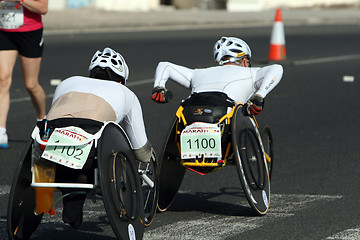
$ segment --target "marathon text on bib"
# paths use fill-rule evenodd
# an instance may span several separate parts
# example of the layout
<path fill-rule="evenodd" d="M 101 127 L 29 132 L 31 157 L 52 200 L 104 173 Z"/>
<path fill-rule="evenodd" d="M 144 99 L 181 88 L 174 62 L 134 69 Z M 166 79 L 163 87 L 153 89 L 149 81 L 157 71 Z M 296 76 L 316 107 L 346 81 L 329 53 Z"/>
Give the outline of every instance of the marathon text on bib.
<path fill-rule="evenodd" d="M 221 132 L 220 127 L 216 124 L 205 123 L 199 122 L 195 122 L 185 128 L 182 132 L 180 136 L 181 152 L 181 159 L 189 159 L 197 157 L 212 158 L 221 158 Z"/>
<path fill-rule="evenodd" d="M 75 169 L 82 169 L 86 162 L 88 158 L 91 148 L 93 144 L 93 140 L 89 142 L 89 141 L 93 136 L 80 128 L 70 126 L 72 127 L 59 128 L 55 128 L 48 141 L 48 144 L 45 149 L 41 157 L 50 161 Z"/>

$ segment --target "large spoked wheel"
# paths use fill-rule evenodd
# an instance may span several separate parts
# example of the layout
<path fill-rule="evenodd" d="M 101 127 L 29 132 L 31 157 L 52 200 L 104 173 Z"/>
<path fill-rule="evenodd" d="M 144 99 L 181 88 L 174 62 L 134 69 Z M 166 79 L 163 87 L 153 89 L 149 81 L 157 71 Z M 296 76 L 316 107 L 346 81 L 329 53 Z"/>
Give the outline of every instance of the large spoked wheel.
<path fill-rule="evenodd" d="M 270 181 L 271 179 L 273 169 L 274 157 L 274 144 L 272 131 L 270 127 L 268 126 L 266 126 L 261 129 L 261 137 L 265 153 L 266 160 L 268 168 Z"/>
<path fill-rule="evenodd" d="M 180 156 L 178 148 L 175 141 L 176 134 L 177 118 L 173 123 L 170 133 L 167 139 L 160 164 L 159 181 L 159 191 L 158 210 L 162 212 L 166 211 L 170 206 L 174 200 L 177 193 L 180 187 L 185 174 L 186 168 L 180 164 Z"/>
<path fill-rule="evenodd" d="M 253 119 L 243 114 L 242 110 L 242 106 L 238 106 L 235 111 L 232 123 L 232 138 L 234 154 L 239 177 L 245 194 L 250 205 L 257 215 L 262 215 L 266 214 L 269 208 L 270 198 L 270 182 L 265 155 L 262 148 L 260 134 Z"/>
<path fill-rule="evenodd" d="M 124 131 L 117 125 L 110 123 L 105 128 L 99 141 L 98 160 L 99 173 L 100 183 L 105 209 L 112 228 L 117 238 L 125 240 L 142 239 L 144 231 L 144 221 L 143 198 L 141 184 L 136 164 L 136 160 Z"/>
<path fill-rule="evenodd" d="M 14 240 L 29 239 L 32 234 L 37 228 L 41 221 L 43 214 L 38 215 L 34 214 L 36 203 L 35 193 L 35 189 L 30 186 L 32 179 L 31 167 L 31 163 L 32 141 L 30 141 L 22 155 L 18 164 L 10 192 L 8 203 L 7 224 L 7 228 L 9 239 Z"/>
<path fill-rule="evenodd" d="M 149 163 L 139 162 L 139 167 L 138 169 L 140 176 L 144 198 L 144 211 L 145 215 L 144 219 L 144 223 L 146 227 L 151 225 L 156 213 L 159 195 L 158 172 L 158 164 L 155 151 L 152 151 L 152 156 Z"/>

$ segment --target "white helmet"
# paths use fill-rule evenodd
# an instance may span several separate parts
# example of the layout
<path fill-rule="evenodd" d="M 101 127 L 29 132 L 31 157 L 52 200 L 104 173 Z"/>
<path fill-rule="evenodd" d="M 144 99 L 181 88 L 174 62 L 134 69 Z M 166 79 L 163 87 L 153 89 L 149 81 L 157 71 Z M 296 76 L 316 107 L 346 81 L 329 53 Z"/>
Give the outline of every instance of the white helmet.
<path fill-rule="evenodd" d="M 220 62 L 224 56 L 230 56 L 236 58 L 240 58 L 246 56 L 251 59 L 251 52 L 250 48 L 245 41 L 242 40 L 238 38 L 232 37 L 223 37 L 215 43 L 214 48 L 214 58 L 216 62 L 221 64 L 221 62 Z"/>
<path fill-rule="evenodd" d="M 102 52 L 98 50 L 94 55 L 90 63 L 89 70 L 90 71 L 96 67 L 97 66 L 104 68 L 108 67 L 116 74 L 124 78 L 126 84 L 129 74 L 129 69 L 124 59 L 121 54 L 118 53 L 112 49 L 107 47 Z"/>

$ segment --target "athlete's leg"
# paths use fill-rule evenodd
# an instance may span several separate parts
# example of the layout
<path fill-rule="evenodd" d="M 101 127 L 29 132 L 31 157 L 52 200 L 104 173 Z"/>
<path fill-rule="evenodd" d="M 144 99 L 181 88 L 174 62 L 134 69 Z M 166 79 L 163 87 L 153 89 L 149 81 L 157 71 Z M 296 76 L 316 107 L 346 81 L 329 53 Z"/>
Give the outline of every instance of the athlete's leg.
<path fill-rule="evenodd" d="M 39 77 L 40 68 L 41 62 L 42 57 L 36 58 L 31 58 L 25 57 L 20 55 L 20 58 L 22 66 L 23 74 L 24 78 L 25 86 L 30 95 L 33 105 L 37 113 L 38 120 L 39 119 L 41 119 L 45 117 L 45 94 L 43 89 L 39 83 L 38 77 Z"/>
<path fill-rule="evenodd" d="M 76 192 L 85 191 L 82 189 L 61 189 L 62 193 L 65 197 L 63 199 L 63 206 L 62 219 L 64 223 L 69 223 L 72 227 L 77 228 L 82 224 L 83 220 L 83 206 L 86 199 L 86 194 L 70 194 Z M 64 195 L 69 194 L 68 197 Z"/>
<path fill-rule="evenodd" d="M 5 128 L 6 128 L 6 121 L 10 105 L 10 93 L 9 93 L 12 80 L 12 75 L 17 56 L 17 51 L 15 50 L 4 50 L 0 51 L 0 127 Z"/>

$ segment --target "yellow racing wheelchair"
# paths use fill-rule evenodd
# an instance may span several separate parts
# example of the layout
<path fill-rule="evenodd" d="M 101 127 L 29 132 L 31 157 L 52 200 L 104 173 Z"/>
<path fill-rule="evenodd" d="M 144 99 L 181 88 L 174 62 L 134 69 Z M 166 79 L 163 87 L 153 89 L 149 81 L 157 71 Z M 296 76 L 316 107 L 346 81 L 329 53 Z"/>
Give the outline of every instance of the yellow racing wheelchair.
<path fill-rule="evenodd" d="M 259 126 L 254 116 L 249 116 L 244 105 L 237 105 L 223 93 L 212 92 L 194 94 L 182 103 L 178 109 L 162 153 L 162 157 L 160 162 L 158 210 L 162 212 L 166 211 L 174 200 L 182 182 L 186 168 L 204 176 L 228 165 L 236 165 L 237 170 L 243 190 L 250 205 L 257 215 L 265 215 L 269 209 L 270 199 L 270 178 L 273 161 L 273 137 L 270 127 L 266 126 L 259 131 Z"/>

